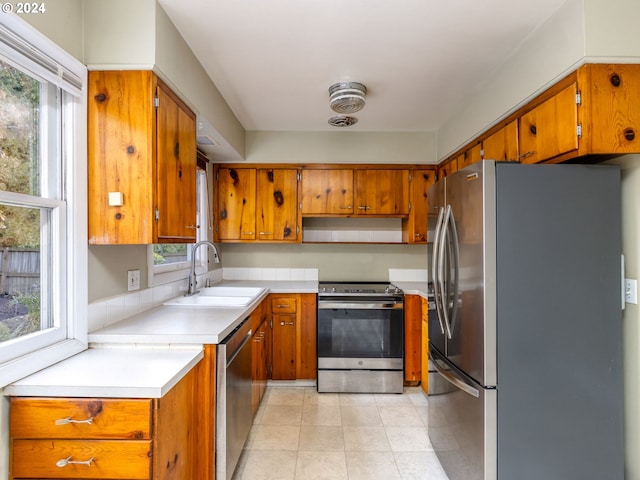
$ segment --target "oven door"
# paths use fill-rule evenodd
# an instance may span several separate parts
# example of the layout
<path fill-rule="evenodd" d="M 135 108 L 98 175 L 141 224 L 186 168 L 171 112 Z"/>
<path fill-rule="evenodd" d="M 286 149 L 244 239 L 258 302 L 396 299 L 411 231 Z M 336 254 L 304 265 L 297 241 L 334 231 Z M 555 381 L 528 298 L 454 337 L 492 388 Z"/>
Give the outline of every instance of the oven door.
<path fill-rule="evenodd" d="M 318 339 L 318 369 L 403 369 L 404 328 L 403 299 L 358 298 L 319 298 L 317 319 Z"/>

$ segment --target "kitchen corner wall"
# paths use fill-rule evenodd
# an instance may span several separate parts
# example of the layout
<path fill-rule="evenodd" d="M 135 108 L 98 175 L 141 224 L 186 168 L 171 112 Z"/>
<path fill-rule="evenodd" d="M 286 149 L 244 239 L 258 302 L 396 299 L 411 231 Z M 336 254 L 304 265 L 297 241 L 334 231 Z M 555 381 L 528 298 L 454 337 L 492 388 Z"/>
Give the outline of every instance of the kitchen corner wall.
<path fill-rule="evenodd" d="M 640 309 L 638 305 L 626 304 L 622 315 L 623 329 L 624 406 L 625 430 L 625 480 L 636 480 L 640 479 L 640 419 Z M 640 155 L 626 155 L 610 161 L 608 163 L 620 165 L 622 181 L 622 219 L 623 227 L 622 236 L 625 271 L 625 278 L 640 279 Z M 594 350 L 594 355 L 599 354 Z M 592 380 L 597 383 L 597 378 Z"/>

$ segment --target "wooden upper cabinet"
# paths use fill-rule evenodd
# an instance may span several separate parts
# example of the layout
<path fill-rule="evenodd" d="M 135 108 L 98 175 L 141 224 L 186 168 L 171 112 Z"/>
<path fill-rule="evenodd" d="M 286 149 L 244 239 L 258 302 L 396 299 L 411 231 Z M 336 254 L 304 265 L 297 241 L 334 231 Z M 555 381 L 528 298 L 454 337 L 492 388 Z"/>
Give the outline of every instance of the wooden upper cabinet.
<path fill-rule="evenodd" d="M 256 193 L 256 169 L 250 168 L 219 168 L 217 174 L 217 195 L 216 218 L 216 229 L 215 233 L 217 241 L 240 240 L 256 240 L 256 220 L 255 215 Z"/>
<path fill-rule="evenodd" d="M 410 203 L 411 201 L 410 215 L 403 222 L 403 242 L 412 244 L 427 243 L 427 237 L 428 225 L 427 221 L 428 205 L 428 200 L 427 193 L 430 186 L 434 184 L 436 180 L 436 171 L 434 167 L 429 169 L 416 169 L 411 172 L 410 187 Z"/>
<path fill-rule="evenodd" d="M 339 215 L 352 214 L 354 210 L 353 184 L 354 180 L 353 169 L 303 169 L 301 173 L 301 192 L 300 207 L 302 215 Z"/>
<path fill-rule="evenodd" d="M 438 171 L 438 178 L 444 178 L 449 175 L 456 172 L 458 169 L 458 162 L 462 159 L 462 155 L 458 157 L 439 166 Z"/>
<path fill-rule="evenodd" d="M 364 169 L 356 171 L 355 190 L 356 194 L 354 211 L 356 215 L 372 215 L 401 216 L 409 214 L 409 169 Z"/>
<path fill-rule="evenodd" d="M 216 213 L 216 227 L 214 233 L 216 241 L 249 241 L 298 242 L 301 236 L 299 232 L 297 216 L 297 168 L 242 168 L 220 166 L 217 170 L 217 190 L 214 209 Z"/>
<path fill-rule="evenodd" d="M 256 217 L 258 240 L 289 241 L 298 242 L 297 207 L 297 169 L 274 168 L 274 169 L 258 169 Z"/>
<path fill-rule="evenodd" d="M 521 163 L 536 163 L 556 157 L 578 149 L 578 126 L 576 97 L 577 93 L 577 84 L 573 83 L 561 91 L 521 117 L 519 131 L 520 159 Z"/>
<path fill-rule="evenodd" d="M 88 235 L 90 244 L 147 244 L 167 242 L 194 242 L 196 238 L 196 201 L 195 184 L 196 162 L 195 115 L 152 71 L 90 71 L 88 93 Z"/>
<path fill-rule="evenodd" d="M 462 155 L 458 157 L 457 166 L 458 169 L 462 169 L 469 165 L 476 163 L 482 160 L 482 144 L 479 143 L 467 150 Z"/>
<path fill-rule="evenodd" d="M 593 154 L 623 154 L 640 152 L 640 65 L 622 64 L 617 65 L 607 64 L 588 64 L 578 69 L 577 76 L 581 94 L 581 104 L 578 110 L 579 122 L 582 128 L 579 151 L 580 155 Z"/>
<path fill-rule="evenodd" d="M 158 87 L 157 155 L 158 227 L 158 242 L 191 242 L 196 240 L 196 168 L 197 154 L 195 138 L 196 134 L 196 127 L 194 119 L 179 104 L 175 96 L 163 84 Z"/>
<path fill-rule="evenodd" d="M 518 161 L 518 120 L 514 120 L 509 123 L 482 141 L 483 159 L 502 161 Z"/>

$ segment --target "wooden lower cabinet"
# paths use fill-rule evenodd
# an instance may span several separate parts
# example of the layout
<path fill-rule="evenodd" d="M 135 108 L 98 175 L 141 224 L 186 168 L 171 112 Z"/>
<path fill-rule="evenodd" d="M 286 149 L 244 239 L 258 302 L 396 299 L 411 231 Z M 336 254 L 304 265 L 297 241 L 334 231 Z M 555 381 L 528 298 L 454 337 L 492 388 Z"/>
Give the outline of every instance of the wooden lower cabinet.
<path fill-rule="evenodd" d="M 269 299 L 272 318 L 272 380 L 316 379 L 316 294 L 271 294 Z"/>
<path fill-rule="evenodd" d="M 212 479 L 214 462 L 212 414 L 205 411 L 210 405 L 199 390 L 201 380 L 209 369 L 203 360 L 163 397 L 158 399 L 62 398 L 17 397 L 11 398 L 10 415 L 10 479 L 56 478 L 83 479 L 173 480 Z"/>
<path fill-rule="evenodd" d="M 428 394 L 429 392 L 429 376 L 428 353 L 429 338 L 428 331 L 428 300 L 422 297 L 421 298 L 421 336 L 422 340 L 421 345 L 421 369 L 422 375 L 421 386 L 423 391 Z"/>
<path fill-rule="evenodd" d="M 421 316 L 422 304 L 421 297 L 417 295 L 405 295 L 404 300 L 404 331 L 405 335 L 404 352 L 404 379 L 405 385 L 418 385 L 422 378 L 422 314 Z"/>

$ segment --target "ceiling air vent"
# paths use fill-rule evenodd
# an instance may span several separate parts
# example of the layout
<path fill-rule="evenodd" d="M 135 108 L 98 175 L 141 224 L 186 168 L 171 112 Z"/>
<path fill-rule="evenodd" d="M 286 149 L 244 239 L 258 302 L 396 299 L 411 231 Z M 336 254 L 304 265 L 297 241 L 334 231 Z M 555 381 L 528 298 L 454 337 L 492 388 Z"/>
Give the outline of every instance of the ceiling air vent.
<path fill-rule="evenodd" d="M 340 114 L 350 114 L 360 111 L 365 105 L 365 98 L 367 90 L 364 84 L 356 82 L 339 82 L 330 86 L 329 90 L 330 98 L 330 107 L 336 112 Z"/>
<path fill-rule="evenodd" d="M 358 120 L 356 117 L 349 116 L 343 115 L 334 116 L 328 119 L 328 123 L 335 127 L 347 127 L 356 124 Z"/>

